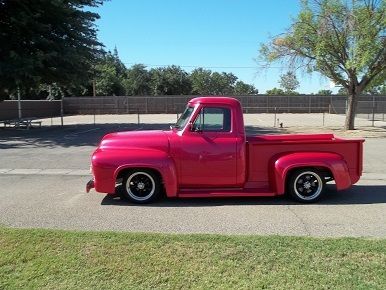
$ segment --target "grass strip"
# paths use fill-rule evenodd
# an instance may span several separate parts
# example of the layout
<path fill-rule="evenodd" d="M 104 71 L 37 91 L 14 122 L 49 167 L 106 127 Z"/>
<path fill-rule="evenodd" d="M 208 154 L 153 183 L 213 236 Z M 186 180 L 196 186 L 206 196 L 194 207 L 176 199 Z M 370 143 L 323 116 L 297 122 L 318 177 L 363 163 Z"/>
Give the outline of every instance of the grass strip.
<path fill-rule="evenodd" d="M 20 229 L 0 228 L 0 289 L 122 289 L 175 288 L 186 289 L 190 288 L 211 289 L 327 289 L 386 289 L 386 240 L 343 238 L 336 239 L 271 236 L 184 235 L 104 232 L 85 232 L 33 229 Z"/>

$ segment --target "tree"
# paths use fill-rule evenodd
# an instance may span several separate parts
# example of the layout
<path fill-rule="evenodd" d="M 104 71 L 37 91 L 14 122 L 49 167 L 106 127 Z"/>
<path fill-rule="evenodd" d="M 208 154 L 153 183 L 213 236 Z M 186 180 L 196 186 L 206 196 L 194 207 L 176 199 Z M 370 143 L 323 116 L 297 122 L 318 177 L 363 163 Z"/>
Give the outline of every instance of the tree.
<path fill-rule="evenodd" d="M 384 77 L 378 79 L 377 77 L 384 74 L 386 67 L 386 0 L 355 0 L 351 1 L 339 0 L 313 0 L 309 1 L 302 1 L 301 11 L 287 32 L 273 39 L 267 44 L 261 46 L 260 52 L 264 59 L 271 63 L 278 60 L 288 60 L 290 68 L 303 67 L 309 72 L 315 71 L 319 72 L 346 89 L 348 96 L 348 107 L 345 124 L 345 129 L 349 130 L 354 129 L 355 115 L 359 96 L 370 84 L 376 81 L 385 82 Z"/>
<path fill-rule="evenodd" d="M 212 95 L 229 95 L 233 94 L 233 90 L 235 82 L 236 82 L 237 78 L 234 74 L 230 73 L 223 72 L 221 73 L 217 72 L 213 72 L 211 76 L 210 90 L 209 94 Z"/>
<path fill-rule="evenodd" d="M 317 93 L 317 95 L 332 95 L 332 91 L 331 90 L 323 89 L 321 91 L 320 89 Z"/>
<path fill-rule="evenodd" d="M 286 94 L 282 89 L 278 88 L 275 87 L 275 88 L 266 91 L 266 94 L 271 95 L 286 95 Z"/>
<path fill-rule="evenodd" d="M 211 90 L 211 82 L 212 84 L 211 78 L 212 74 L 211 70 L 207 70 L 202 68 L 196 68 L 191 72 L 190 77 L 191 82 L 192 86 L 192 93 L 194 94 L 203 95 L 210 94 Z"/>
<path fill-rule="evenodd" d="M 258 93 L 258 91 L 253 85 L 247 84 L 242 81 L 237 81 L 234 87 L 234 92 L 232 92 L 236 95 L 257 95 Z"/>
<path fill-rule="evenodd" d="M 173 65 L 163 68 L 156 68 L 150 70 L 151 79 L 150 83 L 151 91 L 153 95 L 177 95 L 181 94 L 183 95 L 191 93 L 191 83 L 188 74 L 178 66 Z"/>
<path fill-rule="evenodd" d="M 283 88 L 286 95 L 295 94 L 297 94 L 298 93 L 294 91 L 299 87 L 299 81 L 298 81 L 295 73 L 290 71 L 285 74 L 280 75 L 280 79 L 279 83 L 281 88 Z"/>
<path fill-rule="evenodd" d="M 84 6 L 95 7 L 102 4 L 104 0 L 79 0 L 57 1 L 46 0 L 34 1 L 28 1 L 0 0 L 0 77 L 1 81 L 0 90 L 9 95 L 15 92 L 17 88 L 24 90 L 44 84 L 51 84 L 55 83 L 61 86 L 73 85 L 76 81 L 77 83 L 88 82 L 94 61 L 101 52 L 101 45 L 96 38 L 95 20 L 99 18 L 98 14 L 88 11 Z"/>
<path fill-rule="evenodd" d="M 231 73 L 227 73 L 223 72 L 221 73 L 201 68 L 198 68 L 193 70 L 190 76 L 191 81 L 192 85 L 192 90 L 193 94 L 208 95 L 221 95 L 232 94 L 234 89 L 234 85 L 237 79 L 237 77 Z"/>
<path fill-rule="evenodd" d="M 126 69 L 123 63 L 119 59 L 117 52 L 115 51 L 113 55 L 109 52 L 99 60 L 98 64 L 95 66 L 95 70 L 96 94 L 105 96 L 108 95 L 125 95 L 125 90 L 123 85 L 123 81 L 126 77 Z"/>
<path fill-rule="evenodd" d="M 126 90 L 127 95 L 149 95 L 151 91 L 150 84 L 151 76 L 149 72 L 143 64 L 136 64 L 127 70 L 127 77 L 124 81 L 124 85 Z"/>
<path fill-rule="evenodd" d="M 115 68 L 117 75 L 122 76 L 126 76 L 127 72 L 127 69 L 123 62 L 120 60 L 118 52 L 117 47 L 115 47 L 112 54 L 111 54 L 110 50 L 107 54 L 107 56 L 113 64 Z"/>

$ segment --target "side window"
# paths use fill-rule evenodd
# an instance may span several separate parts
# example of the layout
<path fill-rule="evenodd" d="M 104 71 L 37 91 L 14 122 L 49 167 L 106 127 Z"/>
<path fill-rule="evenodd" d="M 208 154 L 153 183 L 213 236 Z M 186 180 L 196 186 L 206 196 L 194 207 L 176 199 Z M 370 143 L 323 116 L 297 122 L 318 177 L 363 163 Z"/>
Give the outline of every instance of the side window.
<path fill-rule="evenodd" d="M 194 123 L 194 129 L 206 132 L 229 132 L 231 129 L 231 114 L 230 109 L 226 108 L 214 107 L 204 107 L 199 114 L 196 119 Z"/>

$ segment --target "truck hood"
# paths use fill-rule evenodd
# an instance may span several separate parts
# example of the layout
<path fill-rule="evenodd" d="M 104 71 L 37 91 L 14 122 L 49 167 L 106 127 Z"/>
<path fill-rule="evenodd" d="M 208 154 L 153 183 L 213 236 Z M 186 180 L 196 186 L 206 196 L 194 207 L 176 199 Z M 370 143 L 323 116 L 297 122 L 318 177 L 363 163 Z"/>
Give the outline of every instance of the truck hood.
<path fill-rule="evenodd" d="M 120 150 L 125 149 L 153 149 L 160 150 L 165 152 L 169 152 L 169 142 L 167 134 L 163 131 L 159 130 L 155 130 L 151 131 L 135 131 L 121 132 L 111 133 L 104 136 L 98 148 L 98 149 L 103 150 L 112 150 L 116 149 Z"/>

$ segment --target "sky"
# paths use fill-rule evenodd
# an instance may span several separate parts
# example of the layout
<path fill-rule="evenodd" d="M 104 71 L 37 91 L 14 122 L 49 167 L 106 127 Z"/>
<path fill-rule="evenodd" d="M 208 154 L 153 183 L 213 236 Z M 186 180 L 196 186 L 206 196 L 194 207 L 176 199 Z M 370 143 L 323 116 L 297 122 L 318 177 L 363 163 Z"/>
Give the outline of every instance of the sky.
<path fill-rule="evenodd" d="M 189 72 L 196 67 L 202 67 L 216 71 L 232 72 L 241 80 L 247 83 L 252 84 L 262 93 L 269 89 L 279 86 L 280 75 L 287 72 L 287 68 L 280 63 L 274 64 L 268 69 L 263 69 L 258 61 L 260 44 L 268 42 L 270 38 L 286 31 L 300 9 L 299 0 L 149 0 L 111 0 L 94 9 L 101 17 L 96 23 L 98 28 L 98 39 L 105 45 L 105 49 L 112 51 L 116 46 L 120 57 L 127 67 L 139 63 L 145 64 L 149 68 L 170 65 L 178 65 Z M 301 86 L 296 90 L 301 93 L 315 93 L 321 89 L 331 89 L 329 80 L 316 73 L 310 74 L 298 71 L 297 76 Z"/>

